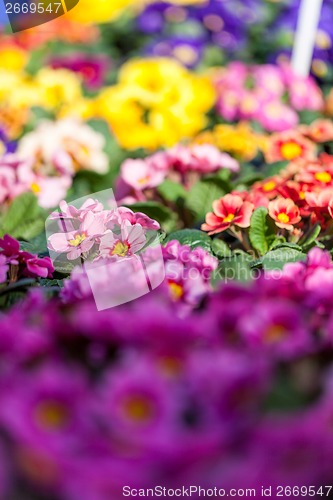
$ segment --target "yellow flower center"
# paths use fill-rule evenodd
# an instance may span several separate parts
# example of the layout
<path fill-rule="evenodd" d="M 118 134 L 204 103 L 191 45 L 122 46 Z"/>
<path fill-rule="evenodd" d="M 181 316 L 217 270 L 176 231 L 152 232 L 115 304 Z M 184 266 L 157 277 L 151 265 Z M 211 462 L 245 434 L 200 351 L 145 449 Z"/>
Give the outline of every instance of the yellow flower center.
<path fill-rule="evenodd" d="M 53 401 L 47 401 L 39 404 L 35 411 L 36 418 L 39 424 L 43 427 L 49 429 L 58 429 L 63 428 L 66 424 L 68 420 L 68 413 L 66 408 L 61 404 L 57 402 Z"/>
<path fill-rule="evenodd" d="M 169 281 L 169 286 L 172 298 L 175 300 L 179 300 L 183 296 L 184 290 L 183 292 L 183 288 L 181 285 L 171 281 L 170 283 Z"/>
<path fill-rule="evenodd" d="M 148 176 L 144 177 L 138 180 L 139 185 L 140 184 L 144 184 L 146 183 L 151 179 L 149 178 L 151 177 Z"/>
<path fill-rule="evenodd" d="M 75 235 L 74 239 L 69 240 L 69 245 L 75 247 L 79 246 L 86 238 L 86 234 L 84 233 L 79 234 Z"/>
<path fill-rule="evenodd" d="M 269 192 L 274 190 L 276 186 L 276 182 L 272 181 L 270 181 L 266 182 L 263 186 L 263 191 L 265 192 Z"/>
<path fill-rule="evenodd" d="M 113 248 L 110 253 L 112 255 L 116 255 L 121 257 L 125 257 L 128 253 L 130 246 L 126 243 L 119 240 L 119 241 L 116 242 Z"/>
<path fill-rule="evenodd" d="M 143 423 L 150 420 L 153 414 L 153 408 L 151 403 L 146 397 L 142 396 L 133 396 L 128 398 L 127 398 L 123 405 L 123 408 L 127 417 L 134 421 Z"/>
<path fill-rule="evenodd" d="M 271 325 L 267 330 L 264 337 L 266 341 L 271 342 L 275 342 L 280 340 L 285 336 L 286 332 L 286 330 L 284 326 L 280 325 Z"/>
<path fill-rule="evenodd" d="M 315 174 L 316 181 L 317 180 L 323 183 L 327 183 L 331 182 L 332 178 L 331 174 L 327 172 L 319 172 Z"/>
<path fill-rule="evenodd" d="M 279 221 L 280 222 L 284 224 L 288 223 L 290 221 L 290 217 L 285 213 L 279 213 L 277 217 Z"/>
<path fill-rule="evenodd" d="M 223 220 L 224 223 L 227 223 L 232 222 L 235 217 L 235 214 L 229 213 Z"/>
<path fill-rule="evenodd" d="M 32 183 L 31 188 L 31 190 L 34 191 L 32 192 L 36 194 L 40 193 L 41 189 L 39 185 L 36 183 Z"/>
<path fill-rule="evenodd" d="M 281 154 L 283 158 L 287 160 L 291 160 L 301 156 L 303 150 L 301 146 L 292 140 L 281 145 Z"/>
<path fill-rule="evenodd" d="M 301 200 L 305 200 L 305 194 L 302 190 L 301 192 L 300 190 L 299 197 Z"/>

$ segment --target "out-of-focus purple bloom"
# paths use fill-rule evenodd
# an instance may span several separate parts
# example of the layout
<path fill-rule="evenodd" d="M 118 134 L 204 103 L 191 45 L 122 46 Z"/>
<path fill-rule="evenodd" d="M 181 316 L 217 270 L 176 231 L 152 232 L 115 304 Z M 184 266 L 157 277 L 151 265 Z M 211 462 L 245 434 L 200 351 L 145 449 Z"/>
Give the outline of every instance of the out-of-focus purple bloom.
<path fill-rule="evenodd" d="M 170 4 L 166 2 L 158 2 L 150 4 L 138 17 L 137 24 L 139 29 L 145 33 L 163 35 L 156 41 L 148 45 L 148 52 L 153 54 L 174 57 L 190 67 L 198 63 L 205 48 L 211 45 L 221 47 L 226 53 L 234 53 L 244 47 L 249 26 L 262 20 L 265 16 L 265 7 L 257 0 L 248 0 L 244 1 L 236 0 L 211 0 L 198 5 L 182 6 Z M 188 25 L 191 33 L 191 37 L 179 36 L 179 25 L 183 27 Z"/>
<path fill-rule="evenodd" d="M 179 36 L 174 35 L 174 36 L 166 37 L 155 40 L 146 47 L 146 52 L 151 55 L 159 57 L 170 57 L 178 60 L 180 63 L 189 68 L 193 68 L 198 64 L 202 57 L 205 41 L 191 37 Z"/>

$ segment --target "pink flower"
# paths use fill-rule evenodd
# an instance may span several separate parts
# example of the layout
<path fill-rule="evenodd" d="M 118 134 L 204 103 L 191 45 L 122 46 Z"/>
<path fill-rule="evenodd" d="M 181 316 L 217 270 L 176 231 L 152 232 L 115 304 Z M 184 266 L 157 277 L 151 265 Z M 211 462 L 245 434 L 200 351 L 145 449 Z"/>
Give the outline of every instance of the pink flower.
<path fill-rule="evenodd" d="M 333 124 L 331 120 L 325 119 L 318 119 L 313 122 L 309 126 L 304 125 L 299 127 L 299 131 L 303 134 L 308 137 L 315 142 L 319 143 L 333 141 Z"/>
<path fill-rule="evenodd" d="M 70 260 L 74 260 L 80 257 L 84 253 L 88 252 L 93 246 L 97 238 L 103 234 L 105 230 L 104 220 L 99 214 L 95 214 L 92 212 L 87 212 L 82 221 L 78 229 L 64 233 L 56 233 L 51 235 L 48 240 L 48 245 L 49 249 L 58 253 L 67 253 L 67 258 Z"/>
<path fill-rule="evenodd" d="M 270 100 L 262 104 L 259 109 L 257 119 L 265 129 L 271 132 L 281 132 L 293 128 L 298 124 L 299 120 L 297 113 L 293 109 L 277 100 L 273 99 L 275 100 Z"/>
<path fill-rule="evenodd" d="M 226 153 L 222 153 L 215 147 L 211 145 L 207 144 L 199 144 L 197 145 L 193 145 L 191 149 L 192 156 L 195 161 L 194 164 L 194 169 L 202 173 L 207 173 L 212 172 L 218 170 L 222 168 L 229 169 L 230 171 L 237 172 L 239 169 L 239 163 L 228 154 Z"/>
<path fill-rule="evenodd" d="M 9 267 L 7 263 L 7 259 L 6 259 L 5 255 L 0 255 L 0 283 L 1 283 L 5 282 L 7 278 L 7 274 Z"/>
<path fill-rule="evenodd" d="M 138 159 L 128 159 L 121 165 L 121 175 L 123 180 L 130 186 L 135 190 L 142 191 L 143 189 L 155 187 L 162 183 L 165 177 L 164 171 L 160 170 L 154 169 L 150 162 L 144 160 Z"/>
<path fill-rule="evenodd" d="M 137 252 L 146 244 L 146 238 L 142 226 L 139 224 L 132 225 L 130 222 L 126 220 L 122 222 L 121 227 L 120 234 L 118 235 L 112 232 L 104 234 L 101 239 L 100 252 L 101 257 L 125 257 L 134 255 Z"/>
<path fill-rule="evenodd" d="M 123 221 L 129 221 L 132 225 L 139 224 L 146 230 L 159 230 L 160 226 L 158 222 L 150 218 L 146 214 L 139 212 L 134 212 L 126 207 L 120 207 L 114 211 L 110 217 L 108 222 L 108 226 L 111 230 L 115 224 L 120 226 Z"/>
<path fill-rule="evenodd" d="M 270 202 L 268 206 L 268 211 L 270 216 L 275 222 L 278 227 L 283 228 L 289 230 L 293 230 L 293 225 L 301 221 L 301 218 L 299 209 L 293 201 L 293 200 L 280 197 L 275 200 Z"/>
<path fill-rule="evenodd" d="M 214 212 L 206 214 L 206 223 L 202 225 L 202 230 L 208 231 L 210 235 L 224 231 L 233 225 L 243 228 L 246 228 L 250 226 L 250 220 L 254 209 L 254 205 L 248 201 L 244 201 L 239 195 L 228 194 L 213 203 L 213 208 Z"/>
<path fill-rule="evenodd" d="M 103 204 L 96 200 L 89 198 L 84 202 L 80 208 L 76 208 L 75 206 L 69 204 L 63 200 L 59 203 L 60 211 L 53 212 L 50 217 L 51 220 L 62 219 L 78 219 L 82 221 L 87 212 L 98 213 L 102 212 L 104 209 Z"/>

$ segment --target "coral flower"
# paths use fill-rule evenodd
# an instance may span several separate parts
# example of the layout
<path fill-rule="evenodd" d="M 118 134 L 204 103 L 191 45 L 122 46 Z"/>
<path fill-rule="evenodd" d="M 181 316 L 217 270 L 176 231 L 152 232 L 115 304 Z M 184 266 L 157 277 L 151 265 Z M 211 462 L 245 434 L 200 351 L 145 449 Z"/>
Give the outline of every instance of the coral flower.
<path fill-rule="evenodd" d="M 293 201 L 293 200 L 280 197 L 275 200 L 270 202 L 268 206 L 269 215 L 275 222 L 278 227 L 287 229 L 292 230 L 294 224 L 300 223 L 301 218 L 299 209 Z"/>
<path fill-rule="evenodd" d="M 250 226 L 250 220 L 254 209 L 254 205 L 248 201 L 244 201 L 240 196 L 229 194 L 216 201 L 213 204 L 214 213 L 208 213 L 206 216 L 206 223 L 202 225 L 202 230 L 208 231 L 210 235 L 222 232 L 229 228 L 232 224 L 242 228 L 246 228 Z"/>
<path fill-rule="evenodd" d="M 265 156 L 267 162 L 272 163 L 280 161 L 290 161 L 302 158 L 313 159 L 315 154 L 316 148 L 315 144 L 302 136 L 299 132 L 293 131 L 284 132 L 273 134 L 268 141 Z"/>
<path fill-rule="evenodd" d="M 311 125 L 307 126 L 303 126 L 299 127 L 300 132 L 315 142 L 319 143 L 333 141 L 333 124 L 331 120 L 325 119 L 319 119 L 314 121 Z"/>

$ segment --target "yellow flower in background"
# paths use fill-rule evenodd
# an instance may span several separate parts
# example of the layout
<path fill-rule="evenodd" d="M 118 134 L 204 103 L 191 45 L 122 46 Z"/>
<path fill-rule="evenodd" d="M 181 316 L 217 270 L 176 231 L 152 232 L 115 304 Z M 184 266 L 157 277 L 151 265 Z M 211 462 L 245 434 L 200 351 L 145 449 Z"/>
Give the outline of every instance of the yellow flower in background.
<path fill-rule="evenodd" d="M 176 61 L 166 58 L 132 59 L 122 67 L 119 73 L 119 83 L 115 86 L 104 89 L 96 99 L 96 115 L 103 118 L 109 123 L 119 142 L 124 148 L 131 149 L 141 148 L 155 149 L 159 147 L 168 147 L 185 138 L 191 138 L 207 125 L 206 113 L 215 103 L 215 92 L 213 86 L 207 78 L 190 72 Z"/>
<path fill-rule="evenodd" d="M 77 6 L 66 15 L 73 20 L 82 23 L 100 23 L 112 21 L 122 14 L 126 10 L 134 12 L 138 12 L 148 4 L 153 2 L 150 0 L 80 0 Z M 169 0 L 169 2 L 178 5 L 202 4 L 204 0 Z"/>
<path fill-rule="evenodd" d="M 82 93 L 80 80 L 75 73 L 65 69 L 59 69 L 43 68 L 36 74 L 35 81 L 38 87 L 39 99 L 40 104 L 50 109 L 59 108 L 63 105 L 73 103 L 81 98 Z"/>
<path fill-rule="evenodd" d="M 196 137 L 194 142 L 199 143 L 206 143 L 213 144 L 221 150 L 229 153 L 240 160 L 250 161 L 256 156 L 259 151 L 264 149 L 265 143 L 265 137 L 262 135 L 256 134 L 247 123 L 243 122 L 236 125 L 223 124 L 217 125 L 210 131 L 206 131 Z"/>
<path fill-rule="evenodd" d="M 17 72 L 10 70 L 0 68 L 0 99 L 7 99 L 12 90 L 16 88 L 21 84 L 22 80 L 22 75 Z"/>
<path fill-rule="evenodd" d="M 16 72 L 22 71 L 27 62 L 29 57 L 28 52 L 21 48 L 13 44 L 7 43 L 0 46 L 0 69 L 3 69 Z"/>

